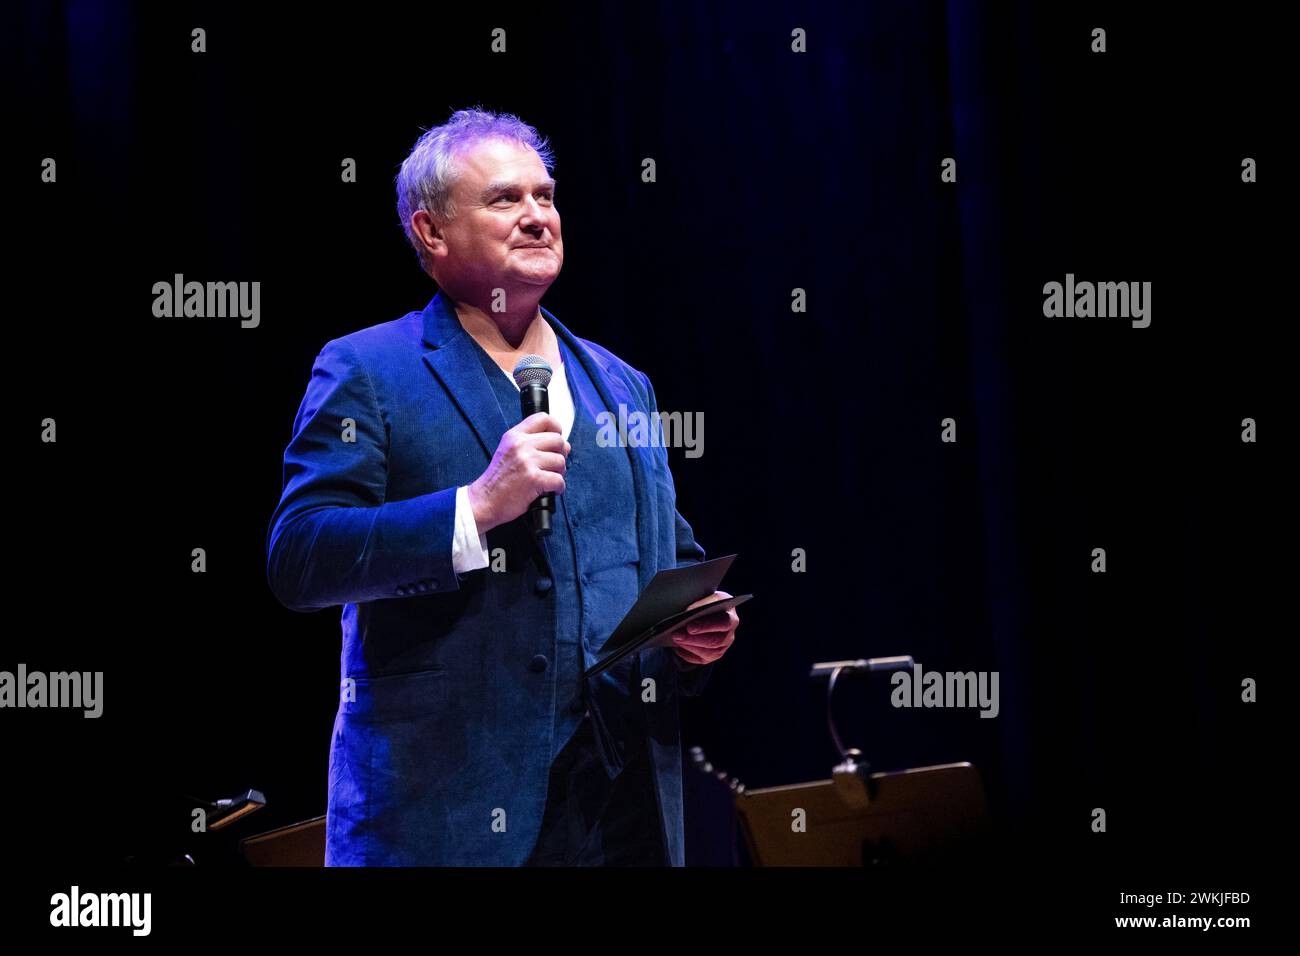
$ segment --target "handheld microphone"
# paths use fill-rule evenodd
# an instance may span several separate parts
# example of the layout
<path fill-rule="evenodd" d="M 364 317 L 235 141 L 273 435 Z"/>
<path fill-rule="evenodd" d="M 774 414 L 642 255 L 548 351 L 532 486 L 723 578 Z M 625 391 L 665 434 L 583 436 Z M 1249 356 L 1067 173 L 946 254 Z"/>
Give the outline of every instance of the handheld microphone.
<path fill-rule="evenodd" d="M 548 387 L 554 370 L 545 359 L 537 355 L 525 355 L 517 364 L 513 372 L 513 378 L 520 390 L 521 417 L 525 418 L 538 412 L 549 412 Z M 538 497 L 529 507 L 534 533 L 538 538 L 551 534 L 551 522 L 555 506 L 555 495 L 548 492 Z"/>

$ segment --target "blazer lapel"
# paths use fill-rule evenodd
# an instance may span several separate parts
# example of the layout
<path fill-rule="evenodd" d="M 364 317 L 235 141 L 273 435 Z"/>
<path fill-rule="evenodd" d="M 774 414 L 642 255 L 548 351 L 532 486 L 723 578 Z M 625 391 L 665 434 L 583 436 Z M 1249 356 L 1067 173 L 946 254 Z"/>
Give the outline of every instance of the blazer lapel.
<path fill-rule="evenodd" d="M 442 383 L 473 429 L 486 459 L 489 463 L 508 427 L 490 383 L 475 351 L 476 344 L 461 324 L 452 304 L 439 289 L 424 311 L 424 340 L 433 350 L 424 354 L 425 362 Z M 528 537 L 533 555 L 541 572 L 552 575 L 549 546 L 545 540 L 537 540 L 530 533 Z"/>
<path fill-rule="evenodd" d="M 490 460 L 508 426 L 476 353 L 474 340 L 466 333 L 449 301 L 438 291 L 423 312 L 424 340 L 433 350 L 424 354 L 425 361 L 447 390 L 475 432 L 486 458 Z"/>

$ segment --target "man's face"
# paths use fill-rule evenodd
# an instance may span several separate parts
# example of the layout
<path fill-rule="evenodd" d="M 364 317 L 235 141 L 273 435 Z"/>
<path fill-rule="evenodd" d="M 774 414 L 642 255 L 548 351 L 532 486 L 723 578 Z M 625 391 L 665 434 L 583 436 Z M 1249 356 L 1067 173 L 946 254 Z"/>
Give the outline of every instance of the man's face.
<path fill-rule="evenodd" d="M 435 252 L 434 271 L 439 284 L 476 289 L 487 295 L 492 289 L 520 285 L 548 286 L 558 277 L 563 261 L 560 217 L 554 202 L 554 184 L 535 150 L 507 140 L 491 139 L 480 142 L 457 156 L 461 174 L 454 188 L 455 219 L 442 229 L 445 247 Z"/>

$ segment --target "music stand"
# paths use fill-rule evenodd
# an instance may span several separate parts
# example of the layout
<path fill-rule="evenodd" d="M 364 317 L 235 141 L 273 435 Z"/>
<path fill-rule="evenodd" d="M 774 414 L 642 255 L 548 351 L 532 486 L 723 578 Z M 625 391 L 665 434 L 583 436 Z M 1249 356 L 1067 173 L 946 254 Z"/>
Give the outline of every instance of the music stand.
<path fill-rule="evenodd" d="M 249 865 L 263 867 L 283 866 L 290 867 L 323 867 L 325 858 L 325 836 L 326 816 L 321 816 L 247 837 L 239 841 L 239 849 Z"/>
<path fill-rule="evenodd" d="M 985 795 L 977 769 L 967 761 L 892 772 L 871 773 L 855 780 L 865 800 L 846 792 L 845 780 L 829 780 L 737 792 L 735 803 L 747 848 L 754 866 L 881 867 L 921 868 L 966 857 L 984 850 L 989 828 Z M 796 809 L 803 809 L 804 832 L 795 831 Z"/>

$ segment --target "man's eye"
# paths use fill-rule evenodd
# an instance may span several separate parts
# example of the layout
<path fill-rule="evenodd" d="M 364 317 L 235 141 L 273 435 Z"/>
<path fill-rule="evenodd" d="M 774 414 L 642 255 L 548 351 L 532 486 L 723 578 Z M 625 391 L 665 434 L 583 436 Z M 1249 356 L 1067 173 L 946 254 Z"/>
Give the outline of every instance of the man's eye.
<path fill-rule="evenodd" d="M 517 202 L 519 198 L 517 194 L 501 194 L 493 200 L 494 203 L 509 202 Z M 549 202 L 553 202 L 553 194 L 549 193 L 543 193 L 538 197 L 540 201 Z"/>

